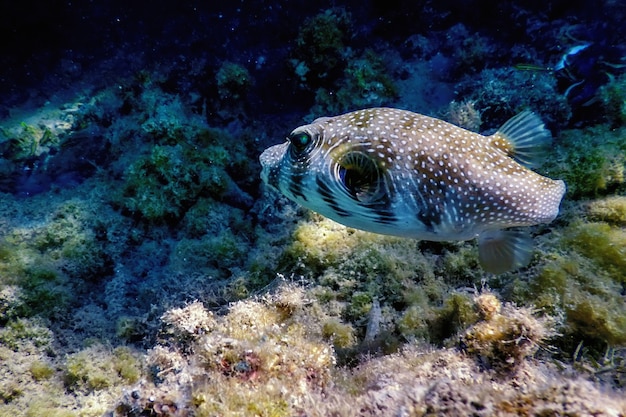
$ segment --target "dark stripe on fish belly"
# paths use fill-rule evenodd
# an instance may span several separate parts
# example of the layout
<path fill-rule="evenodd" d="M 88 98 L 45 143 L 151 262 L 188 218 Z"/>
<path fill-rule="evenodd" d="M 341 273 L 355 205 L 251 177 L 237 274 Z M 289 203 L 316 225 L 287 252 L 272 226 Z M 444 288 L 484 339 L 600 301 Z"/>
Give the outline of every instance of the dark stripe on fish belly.
<path fill-rule="evenodd" d="M 343 209 L 339 206 L 334 198 L 333 192 L 329 188 L 320 177 L 316 177 L 316 184 L 318 188 L 318 192 L 321 196 L 323 201 L 336 213 L 340 216 L 345 217 L 350 217 L 351 213 Z"/>
<path fill-rule="evenodd" d="M 308 201 L 308 199 L 304 194 L 302 191 L 302 185 L 300 179 L 302 179 L 298 176 L 294 175 L 289 183 L 288 187 L 290 192 L 293 196 L 298 197 L 305 201 Z"/>
<path fill-rule="evenodd" d="M 427 231 L 434 232 L 434 228 L 441 223 L 441 214 L 437 211 L 420 211 L 416 216 L 419 221 L 425 226 Z"/>
<path fill-rule="evenodd" d="M 398 219 L 393 212 L 388 209 L 374 209 L 374 212 L 377 217 L 373 219 L 376 223 L 385 224 L 391 224 L 396 223 Z"/>

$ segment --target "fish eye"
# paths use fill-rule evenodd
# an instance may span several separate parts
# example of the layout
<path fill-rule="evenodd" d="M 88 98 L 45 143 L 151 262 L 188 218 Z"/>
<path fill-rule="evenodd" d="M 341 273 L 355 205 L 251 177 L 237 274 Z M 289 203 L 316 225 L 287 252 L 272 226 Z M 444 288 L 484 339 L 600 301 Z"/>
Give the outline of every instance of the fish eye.
<path fill-rule="evenodd" d="M 292 146 L 292 149 L 298 154 L 303 153 L 309 146 L 313 140 L 310 134 L 306 132 L 298 132 L 296 133 L 292 133 L 288 138 Z"/>

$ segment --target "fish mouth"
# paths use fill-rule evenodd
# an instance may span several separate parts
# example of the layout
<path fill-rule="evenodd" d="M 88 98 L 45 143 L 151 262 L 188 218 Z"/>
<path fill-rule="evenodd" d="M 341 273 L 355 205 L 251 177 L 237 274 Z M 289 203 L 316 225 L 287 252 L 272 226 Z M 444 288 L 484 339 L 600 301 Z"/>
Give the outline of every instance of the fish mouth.
<path fill-rule="evenodd" d="M 372 203 L 380 200 L 384 197 L 385 191 L 383 174 L 377 162 L 367 154 L 361 151 L 350 151 L 343 154 L 334 166 L 333 173 L 335 178 L 343 187 L 346 192 L 354 199 L 362 203 Z"/>
<path fill-rule="evenodd" d="M 259 160 L 262 168 L 260 176 L 263 182 L 275 189 L 278 190 L 278 173 L 280 164 L 289 144 L 286 141 L 286 143 L 275 145 L 269 148 L 265 149 L 259 157 Z"/>

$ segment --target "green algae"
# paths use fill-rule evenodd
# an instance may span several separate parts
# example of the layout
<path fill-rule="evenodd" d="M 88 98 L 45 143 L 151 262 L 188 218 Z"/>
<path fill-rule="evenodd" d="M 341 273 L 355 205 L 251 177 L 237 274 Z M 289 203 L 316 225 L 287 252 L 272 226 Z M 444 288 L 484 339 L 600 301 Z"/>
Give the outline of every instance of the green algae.
<path fill-rule="evenodd" d="M 556 142 L 555 156 L 550 158 L 544 166 L 549 177 L 563 179 L 567 185 L 567 195 L 574 199 L 596 197 L 613 193 L 619 193 L 624 190 L 625 184 L 624 172 L 626 165 L 626 130 L 622 128 L 613 129 L 603 124 L 582 129 L 563 131 Z"/>
<path fill-rule="evenodd" d="M 126 174 L 126 179 L 120 199 L 125 208 L 131 213 L 137 213 L 150 222 L 162 222 L 180 218 L 198 195 L 203 186 L 199 183 L 200 173 L 182 157 L 182 149 L 178 146 L 163 146 L 157 145 L 152 150 L 150 156 L 139 160 L 130 166 Z"/>
<path fill-rule="evenodd" d="M 363 52 L 361 56 L 355 57 L 350 60 L 345 69 L 338 87 L 331 89 L 321 87 L 315 91 L 315 104 L 307 118 L 311 118 L 326 115 L 340 114 L 356 108 L 378 107 L 389 103 L 398 96 L 398 90 L 388 73 L 387 69 L 382 60 L 374 51 L 368 49 Z"/>
<path fill-rule="evenodd" d="M 600 267 L 613 277 L 616 282 L 626 283 L 626 232 L 620 228 L 615 228 L 606 223 L 578 223 L 574 222 L 565 230 L 563 244 L 570 245 L 578 252 L 596 263 Z"/>
<path fill-rule="evenodd" d="M 246 154 L 241 145 L 221 131 L 214 129 L 187 127 L 187 132 L 184 140 L 174 139 L 174 145 L 153 145 L 149 154 L 133 162 L 125 171 L 125 178 L 121 191 L 112 199 L 131 215 L 135 215 L 151 224 L 169 224 L 178 222 L 195 203 L 206 196 L 218 201 L 222 200 L 225 193 L 230 192 L 233 198 L 245 199 L 250 198 L 240 191 L 226 171 L 227 167 L 244 176 L 250 166 L 245 162 Z"/>
<path fill-rule="evenodd" d="M 626 197 L 622 196 L 610 196 L 608 197 L 594 200 L 587 203 L 586 211 L 590 220 L 604 222 L 614 226 L 626 226 Z"/>
<path fill-rule="evenodd" d="M 337 319 L 330 319 L 322 325 L 322 336 L 331 341 L 336 349 L 346 349 L 354 346 L 356 342 L 355 333 L 353 328 L 351 325 L 341 322 Z"/>
<path fill-rule="evenodd" d="M 604 114 L 612 124 L 617 126 L 622 125 L 626 122 L 626 75 L 615 76 L 608 74 L 609 82 L 602 86 L 598 91 L 597 95 L 605 111 Z"/>
<path fill-rule="evenodd" d="M 387 104 L 398 97 L 398 90 L 383 60 L 374 50 L 359 48 L 350 44 L 351 39 L 352 21 L 351 14 L 341 8 L 326 9 L 315 16 L 309 18 L 300 26 L 296 40 L 296 45 L 291 54 L 291 62 L 294 74 L 299 82 L 299 87 L 311 93 L 315 100 L 307 119 L 312 119 L 330 114 L 338 114 L 356 108 L 373 107 Z"/>
<path fill-rule="evenodd" d="M 40 361 L 34 361 L 30 366 L 29 370 L 33 378 L 38 381 L 49 379 L 55 374 L 55 369 L 47 363 Z"/>
<path fill-rule="evenodd" d="M 24 349 L 27 350 L 32 346 L 39 348 L 44 347 L 50 344 L 52 340 L 52 333 L 44 324 L 41 320 L 34 318 L 20 318 L 6 323 L 0 331 L 0 344 L 15 351 Z"/>
<path fill-rule="evenodd" d="M 335 9 L 328 9 L 306 20 L 300 27 L 296 40 L 296 46 L 293 51 L 292 63 L 296 74 L 300 77 L 301 82 L 311 88 L 315 89 L 321 86 L 331 86 L 346 66 L 347 52 L 346 44 L 350 37 L 350 31 L 352 23 L 350 14 L 344 9 L 337 8 Z"/>
<path fill-rule="evenodd" d="M 244 99 L 250 88 L 252 83 L 252 79 L 248 70 L 241 65 L 233 62 L 223 62 L 216 74 L 216 78 L 218 93 L 221 100 L 228 102 L 236 102 Z"/>
<path fill-rule="evenodd" d="M 68 389 L 88 392 L 106 389 L 106 388 L 123 384 L 129 384 L 137 382 L 141 374 L 141 362 L 138 356 L 126 347 L 118 347 L 112 350 L 100 345 L 96 344 L 77 353 L 68 356 L 65 362 L 64 381 Z"/>
<path fill-rule="evenodd" d="M 10 150 L 9 154 L 14 161 L 22 161 L 29 158 L 37 157 L 52 150 L 58 150 L 60 143 L 58 136 L 49 128 L 43 125 L 38 126 L 24 122 L 21 122 L 18 126 L 11 129 L 2 129 L 2 136 L 12 138 L 10 141 Z"/>
<path fill-rule="evenodd" d="M 580 340 L 595 348 L 595 354 L 600 354 L 607 344 L 617 346 L 626 344 L 626 305 L 621 294 L 624 283 L 623 254 L 626 247 L 623 230 L 609 227 L 607 223 L 587 223 L 578 221 L 565 228 L 555 245 L 543 254 L 544 260 L 539 268 L 528 282 L 518 278 L 505 285 L 504 293 L 517 302 L 529 305 L 555 317 L 562 317 L 563 321 L 559 330 L 564 336 L 552 341 L 565 350 L 573 351 Z"/>

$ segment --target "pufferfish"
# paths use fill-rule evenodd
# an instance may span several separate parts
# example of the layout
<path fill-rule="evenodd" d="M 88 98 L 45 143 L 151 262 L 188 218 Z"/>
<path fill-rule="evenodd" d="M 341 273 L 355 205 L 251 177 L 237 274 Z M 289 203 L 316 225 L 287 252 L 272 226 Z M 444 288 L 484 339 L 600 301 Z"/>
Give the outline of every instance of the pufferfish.
<path fill-rule="evenodd" d="M 371 232 L 431 241 L 463 241 L 477 238 L 480 265 L 488 272 L 500 273 L 519 268 L 529 263 L 532 255 L 532 241 L 527 231 L 508 228 L 552 222 L 558 214 L 560 204 L 566 189 L 563 181 L 550 179 L 531 170 L 551 140 L 551 135 L 538 116 L 527 110 L 507 121 L 494 135 L 484 136 L 432 117 L 394 108 L 368 108 L 333 117 L 321 117 L 292 131 L 285 142 L 266 149 L 260 156 L 262 181 L 295 202 L 346 226 Z"/>

